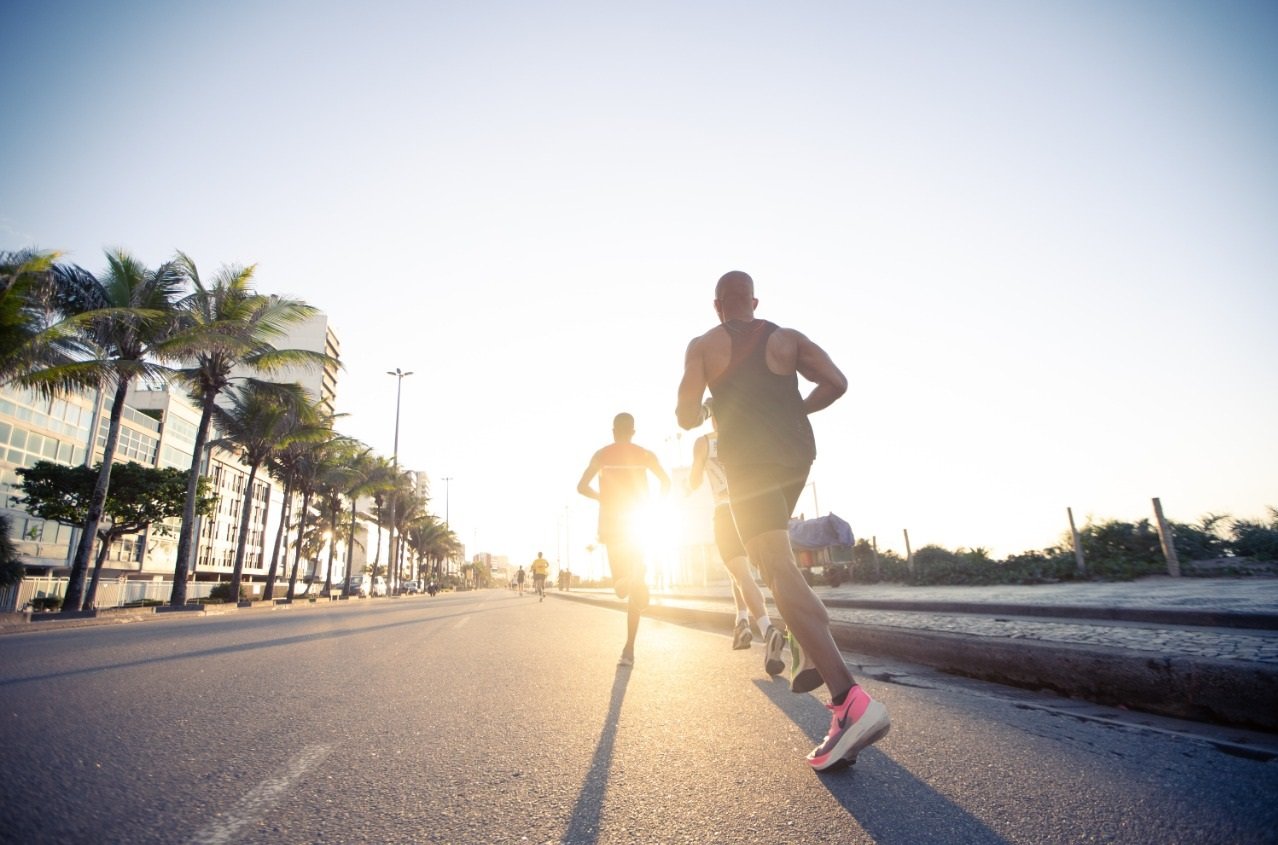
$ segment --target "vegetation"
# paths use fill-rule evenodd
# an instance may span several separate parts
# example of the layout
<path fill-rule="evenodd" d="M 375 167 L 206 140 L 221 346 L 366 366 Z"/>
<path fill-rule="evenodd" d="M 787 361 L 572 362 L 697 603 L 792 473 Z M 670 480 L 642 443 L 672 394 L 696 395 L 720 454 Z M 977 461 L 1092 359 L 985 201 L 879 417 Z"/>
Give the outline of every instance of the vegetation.
<path fill-rule="evenodd" d="M 206 283 L 192 259 L 181 253 L 152 271 L 120 249 L 107 252 L 107 269 L 99 276 L 60 262 L 58 252 L 27 250 L 0 254 L 0 382 L 34 390 L 46 397 L 89 389 L 106 390 L 111 410 L 103 460 L 96 470 L 52 464 L 44 475 L 64 477 L 63 493 L 74 489 L 74 497 L 60 497 L 33 476 L 28 510 L 38 516 L 84 526 L 64 606 L 71 611 L 92 600 L 105 553 L 117 538 L 178 515 L 162 508 L 141 516 L 123 509 L 140 507 L 134 466 L 113 466 L 128 386 L 140 378 L 184 386 L 200 411 L 190 472 L 180 473 L 185 482 L 171 605 L 183 605 L 193 555 L 195 516 L 213 512 L 206 481 L 199 474 L 208 448 L 214 444 L 238 453 L 248 473 L 228 599 L 242 583 L 254 477 L 262 467 L 285 485 L 280 528 L 274 542 L 265 595 L 271 597 L 283 554 L 285 568 L 291 551 L 290 597 L 298 579 L 302 555 L 313 561 L 326 549 L 325 587 L 330 589 L 340 544 L 350 561 L 360 518 L 377 523 L 378 540 L 372 570 L 394 582 L 430 568 L 436 571 L 461 548 L 456 536 L 426 509 L 426 492 L 414 490 L 408 476 L 366 447 L 338 435 L 293 384 L 283 385 L 244 377 L 245 371 L 267 377 L 285 368 L 333 363 L 324 353 L 275 347 L 289 327 L 316 313 L 305 302 L 256 292 L 252 286 L 254 267 L 224 266 Z M 6 521 L 0 534 L 0 581 L 22 577 Z M 380 566 L 382 529 L 391 530 L 393 562 Z M 372 514 L 359 514 L 356 501 L 368 495 L 377 503 Z M 93 543 L 99 543 L 93 580 L 84 588 Z M 165 479 L 164 508 L 172 508 L 171 477 Z M 349 504 L 349 527 L 339 517 Z"/>
<path fill-rule="evenodd" d="M 18 556 L 10 533 L 11 527 L 9 517 L 0 513 L 0 586 L 7 586 L 19 582 L 23 575 L 24 569 Z"/>
<path fill-rule="evenodd" d="M 249 598 L 248 592 L 245 586 L 241 584 L 236 590 L 230 582 L 221 582 L 211 589 L 207 600 L 213 600 L 209 603 L 221 603 L 242 600 Z"/>
<path fill-rule="evenodd" d="M 102 506 L 102 519 L 98 521 L 98 551 L 88 587 L 83 594 L 82 608 L 94 607 L 100 574 L 110 548 L 120 538 L 144 531 L 154 524 L 180 517 L 184 507 L 187 484 L 187 471 L 170 468 L 155 468 L 133 463 L 124 463 L 116 468 L 108 495 Z M 38 461 L 31 467 L 19 467 L 16 472 L 22 477 L 23 506 L 32 516 L 72 525 L 83 524 L 95 498 L 98 481 L 102 476 L 102 467 L 67 466 L 47 461 Z M 202 479 L 198 489 L 197 514 L 210 514 L 216 501 L 209 495 L 207 481 Z"/>
<path fill-rule="evenodd" d="M 237 367 L 268 375 L 288 366 L 328 363 L 326 354 L 304 350 L 278 350 L 272 342 L 282 337 L 288 327 L 312 316 L 316 310 L 301 301 L 257 293 L 251 286 L 254 267 L 224 266 L 207 285 L 192 260 L 179 252 L 177 260 L 194 291 L 180 302 L 180 331 L 165 345 L 164 354 L 184 365 L 172 373 L 201 409 L 192 458 L 192 471 L 178 544 L 171 605 L 179 607 L 185 603 L 187 578 L 194 546 L 196 484 L 218 396 L 233 384 Z"/>
<path fill-rule="evenodd" d="M 950 584 L 969 585 L 1049 583 L 1082 579 L 1101 580 L 1127 580 L 1168 571 L 1156 530 L 1148 520 L 1129 522 L 1110 520 L 1086 524 L 1079 532 L 1087 572 L 1079 574 L 1071 543 L 1017 554 L 1002 560 L 993 559 L 983 548 L 950 550 L 930 544 L 914 552 L 913 569 L 904 558 L 890 551 L 875 552 L 870 543 L 860 539 L 850 551 L 846 565 L 837 569 L 836 580 L 845 577 L 856 583 L 893 582 L 926 585 Z M 1246 572 L 1248 563 L 1278 563 L 1278 509 L 1268 508 L 1268 521 L 1256 522 L 1209 514 L 1196 524 L 1170 523 L 1183 575 L 1215 574 L 1221 571 L 1194 562 L 1218 561 L 1237 562 L 1230 572 Z"/>

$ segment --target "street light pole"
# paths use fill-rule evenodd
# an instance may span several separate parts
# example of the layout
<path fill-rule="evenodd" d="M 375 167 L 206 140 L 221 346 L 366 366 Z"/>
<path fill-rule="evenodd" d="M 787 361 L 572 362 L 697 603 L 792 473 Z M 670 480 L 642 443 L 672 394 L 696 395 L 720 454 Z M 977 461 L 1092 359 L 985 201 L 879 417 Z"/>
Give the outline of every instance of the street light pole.
<path fill-rule="evenodd" d="M 395 486 L 391 492 L 389 513 L 390 521 L 390 560 L 388 566 L 388 587 L 393 593 L 396 574 L 399 566 L 398 551 L 398 539 L 396 531 L 396 502 L 398 491 L 397 487 L 399 479 L 398 466 L 398 449 L 400 414 L 402 382 L 403 378 L 412 375 L 411 371 L 405 372 L 397 368 L 393 371 L 387 371 L 388 375 L 396 376 L 397 382 L 392 466 Z"/>
<path fill-rule="evenodd" d="M 453 477 L 449 476 L 443 478 L 446 486 L 446 502 L 445 525 L 446 530 L 450 530 L 450 483 Z M 451 575 L 451 560 L 449 560 L 446 565 Z"/>

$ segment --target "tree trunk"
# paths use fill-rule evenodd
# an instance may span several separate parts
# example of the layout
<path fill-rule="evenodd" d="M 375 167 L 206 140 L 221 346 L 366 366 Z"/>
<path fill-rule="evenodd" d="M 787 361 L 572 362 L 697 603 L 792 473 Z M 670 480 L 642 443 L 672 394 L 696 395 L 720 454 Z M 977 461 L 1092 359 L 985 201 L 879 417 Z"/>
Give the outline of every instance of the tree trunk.
<path fill-rule="evenodd" d="M 330 539 L 329 557 L 324 586 L 323 593 L 326 597 L 332 589 L 332 572 L 335 559 L 335 552 L 338 541 L 338 522 L 340 515 L 340 497 L 334 495 L 331 500 L 330 515 L 330 525 L 332 529 Z"/>
<path fill-rule="evenodd" d="M 353 551 L 355 547 L 355 535 L 357 524 L 357 501 L 356 497 L 352 496 L 351 505 L 351 515 L 349 536 L 347 552 L 347 566 L 342 591 L 343 597 L 349 597 L 350 593 L 350 577 L 353 573 Z"/>
<path fill-rule="evenodd" d="M 191 470 L 189 474 L 184 511 L 177 549 L 173 586 L 170 599 L 170 606 L 179 607 L 186 605 L 187 577 L 193 553 L 198 487 L 203 465 L 203 454 L 208 437 L 208 432 L 215 402 L 216 394 L 204 396 L 201 418 L 197 431 L 193 454 Z"/>
<path fill-rule="evenodd" d="M 91 610 L 95 608 L 96 596 L 101 570 L 115 536 L 111 531 L 99 538 L 99 548 L 88 587 L 84 594 L 83 608 Z"/>
<path fill-rule="evenodd" d="M 289 581 L 289 587 L 286 600 L 291 603 L 293 599 L 297 580 L 304 536 L 311 495 L 308 490 L 303 495 L 301 514 L 299 518 L 297 546 L 293 565 Z"/>
<path fill-rule="evenodd" d="M 258 469 L 257 463 L 251 465 L 241 506 L 242 510 L 235 557 L 229 591 L 230 601 L 238 602 L 240 597 L 240 589 L 242 581 L 244 559 L 246 552 L 246 542 L 251 520 L 253 492 L 253 487 Z"/>
<path fill-rule="evenodd" d="M 80 610 L 83 604 L 85 579 L 109 489 L 110 475 L 117 445 L 129 380 L 122 377 L 118 380 L 114 404 L 112 409 L 102 463 L 72 566 L 61 612 L 67 613 Z"/>
<path fill-rule="evenodd" d="M 292 497 L 292 479 L 290 476 L 286 481 L 286 485 L 281 506 L 281 520 L 277 532 L 269 571 L 264 592 L 264 600 L 272 600 L 277 573 L 281 547 L 291 509 Z"/>

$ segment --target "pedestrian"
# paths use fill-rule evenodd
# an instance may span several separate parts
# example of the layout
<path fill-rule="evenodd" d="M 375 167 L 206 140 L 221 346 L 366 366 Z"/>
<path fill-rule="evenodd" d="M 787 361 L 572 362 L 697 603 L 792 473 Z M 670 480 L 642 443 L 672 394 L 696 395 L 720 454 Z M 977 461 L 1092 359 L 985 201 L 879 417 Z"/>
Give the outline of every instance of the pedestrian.
<path fill-rule="evenodd" d="M 645 576 L 643 539 L 640 527 L 642 509 L 648 497 L 648 472 L 659 480 L 663 496 L 669 491 L 670 480 L 654 453 L 631 442 L 635 432 L 634 417 L 628 413 L 619 413 L 613 420 L 613 442 L 595 452 L 576 486 L 579 493 L 599 503 L 598 539 L 604 545 L 616 595 L 627 602 L 627 638 L 618 665 L 627 667 L 634 665 L 634 647 L 640 616 L 649 599 Z M 599 490 L 591 485 L 597 475 L 599 479 Z"/>
<path fill-rule="evenodd" d="M 715 543 L 731 579 L 736 616 L 732 646 L 735 650 L 748 649 L 752 641 L 750 618 L 754 619 L 764 641 L 764 667 L 767 674 L 774 676 L 782 672 L 785 665 L 780 656 L 785 639 L 782 630 L 772 625 L 763 596 L 751 573 L 747 551 L 740 538 L 730 507 L 726 473 L 718 455 L 718 434 L 713 409 L 713 399 L 704 402 L 705 414 L 712 422 L 713 430 L 695 440 L 689 476 L 689 488 L 696 491 L 707 480 L 714 504 L 713 527 Z M 809 692 L 821 685 L 820 674 L 797 646 L 792 665 L 791 690 L 797 693 Z"/>
<path fill-rule="evenodd" d="M 532 573 L 535 592 L 539 597 L 539 601 L 544 601 L 545 595 L 545 586 L 550 567 L 549 563 L 543 556 L 541 551 L 537 551 L 537 558 L 530 564 L 530 569 Z"/>
<path fill-rule="evenodd" d="M 522 564 L 518 569 L 516 575 L 516 586 L 519 597 L 522 597 L 524 590 L 524 586 L 526 574 Z"/>
<path fill-rule="evenodd" d="M 844 761 L 854 762 L 858 752 L 886 735 L 891 724 L 886 708 L 856 683 L 831 635 L 827 611 L 799 571 L 789 539 L 788 523 L 816 455 L 814 434 L 808 416 L 829 406 L 847 391 L 847 379 L 824 350 L 800 332 L 755 317 L 754 281 L 744 272 L 732 271 L 717 280 L 714 306 L 721 323 L 689 343 L 678 393 L 677 418 L 682 429 L 693 429 L 705 422 L 704 398 L 709 389 L 719 433 L 718 456 L 726 471 L 732 514 L 751 561 L 758 566 L 794 639 L 814 663 L 831 696 L 832 721 L 826 737 L 806 758 L 813 768 L 821 771 Z M 815 385 L 805 398 L 798 389 L 798 375 Z"/>

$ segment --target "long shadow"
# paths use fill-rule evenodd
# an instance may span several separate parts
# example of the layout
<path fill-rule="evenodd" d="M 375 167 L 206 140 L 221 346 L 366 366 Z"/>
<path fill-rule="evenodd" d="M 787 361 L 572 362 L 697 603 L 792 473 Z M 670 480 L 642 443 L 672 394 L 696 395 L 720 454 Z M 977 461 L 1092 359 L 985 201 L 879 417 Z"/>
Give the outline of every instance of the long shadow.
<path fill-rule="evenodd" d="M 195 659 L 209 656 L 284 647 L 301 643 L 342 638 L 401 627 L 432 624 L 453 618 L 495 611 L 500 608 L 493 607 L 481 609 L 470 609 L 463 612 L 427 617 L 420 617 L 378 625 L 344 629 L 328 629 L 312 633 L 264 640 L 192 651 L 188 651 L 129 661 L 98 665 L 38 675 L 33 675 L 0 680 L 0 687 L 85 675 L 117 669 L 130 668 L 180 660 Z"/>
<path fill-rule="evenodd" d="M 877 748 L 872 747 L 860 753 L 855 766 L 818 774 L 818 779 L 878 845 L 954 845 L 1008 845 L 1008 841 L 970 813 L 920 780 Z M 785 683 L 757 679 L 753 682 L 765 696 L 805 732 L 814 745 L 821 741 L 828 726 L 828 710 L 815 708 L 812 697 L 793 695 Z"/>
<path fill-rule="evenodd" d="M 591 845 L 598 842 L 602 809 L 605 797 L 621 707 L 630 676 L 630 669 L 619 667 L 615 677 L 608 709 L 597 746 L 577 800 L 572 811 L 569 824 L 561 840 L 562 845 Z"/>

